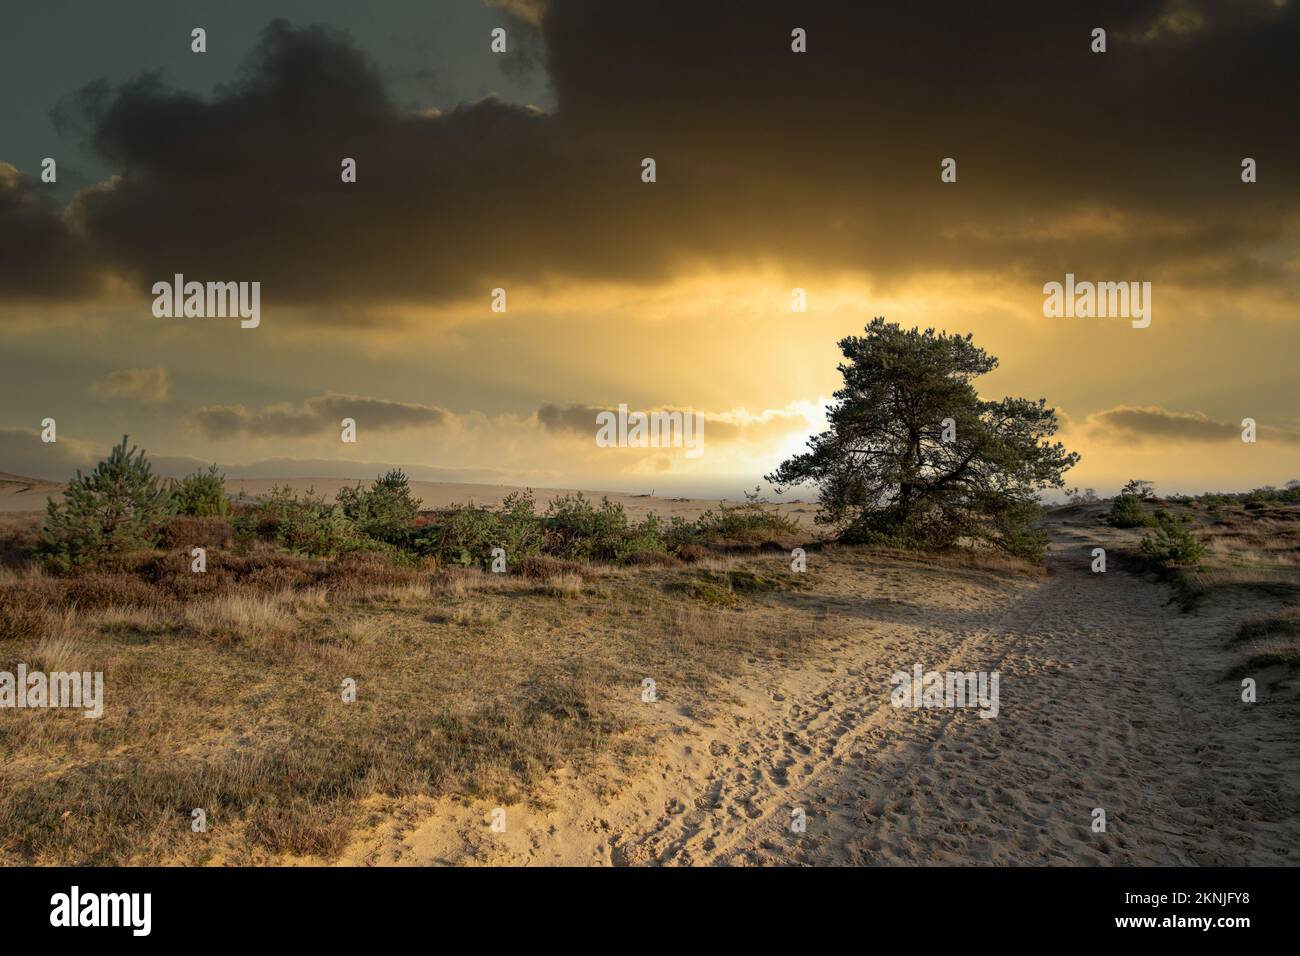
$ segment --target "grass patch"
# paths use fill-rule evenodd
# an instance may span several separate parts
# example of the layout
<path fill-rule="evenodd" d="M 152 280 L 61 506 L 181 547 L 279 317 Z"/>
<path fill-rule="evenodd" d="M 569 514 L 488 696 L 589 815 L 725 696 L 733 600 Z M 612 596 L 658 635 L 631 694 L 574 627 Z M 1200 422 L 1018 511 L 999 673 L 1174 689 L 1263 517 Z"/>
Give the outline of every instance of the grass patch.
<path fill-rule="evenodd" d="M 732 607 L 740 603 L 739 597 L 727 586 L 714 581 L 700 578 L 672 582 L 667 586 L 670 592 L 685 595 L 716 607 Z"/>

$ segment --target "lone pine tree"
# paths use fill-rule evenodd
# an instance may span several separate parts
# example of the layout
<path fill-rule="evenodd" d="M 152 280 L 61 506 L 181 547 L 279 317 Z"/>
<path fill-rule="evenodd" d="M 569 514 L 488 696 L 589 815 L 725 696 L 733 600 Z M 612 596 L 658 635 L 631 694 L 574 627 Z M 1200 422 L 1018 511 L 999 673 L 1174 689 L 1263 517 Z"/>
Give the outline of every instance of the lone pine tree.
<path fill-rule="evenodd" d="M 862 336 L 849 336 L 838 343 L 846 361 L 837 366 L 844 381 L 828 414 L 830 429 L 808 440 L 808 451 L 787 460 L 766 479 L 778 486 L 816 484 L 821 506 L 817 521 L 837 526 L 841 541 L 880 542 L 915 548 L 941 549 L 964 539 L 985 541 L 1013 553 L 1039 560 L 1046 545 L 1046 534 L 1031 528 L 1041 512 L 1037 492 L 1064 486 L 1063 474 L 1080 459 L 1060 444 L 1044 441 L 1058 431 L 1056 412 L 1042 399 L 1005 398 L 995 401 L 981 400 L 971 381 L 997 367 L 997 360 L 972 343 L 972 337 L 910 329 L 875 317 Z"/>
<path fill-rule="evenodd" d="M 126 435 L 105 461 L 99 462 L 91 474 L 83 476 L 80 470 L 66 488 L 63 503 L 49 502 L 40 553 L 46 563 L 58 571 L 97 563 L 113 554 L 155 547 L 163 520 L 173 510 L 170 495 L 154 474 L 143 452 L 133 446 L 128 452 Z"/>

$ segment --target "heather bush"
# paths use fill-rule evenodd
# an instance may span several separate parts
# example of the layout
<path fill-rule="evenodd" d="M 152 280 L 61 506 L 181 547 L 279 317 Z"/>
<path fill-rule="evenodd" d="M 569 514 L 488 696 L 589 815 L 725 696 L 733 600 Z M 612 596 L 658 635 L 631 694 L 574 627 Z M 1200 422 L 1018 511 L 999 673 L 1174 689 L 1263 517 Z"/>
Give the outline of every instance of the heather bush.
<path fill-rule="evenodd" d="M 42 608 L 20 591 L 14 590 L 0 590 L 0 642 L 43 637 L 49 622 Z"/>
<path fill-rule="evenodd" d="M 716 553 L 711 549 L 703 545 L 689 542 L 682 545 L 676 549 L 677 556 L 683 561 L 691 563 L 707 560 L 716 557 Z"/>
<path fill-rule="evenodd" d="M 176 515 L 168 519 L 162 527 L 161 536 L 161 543 L 164 548 L 186 548 L 200 547 L 212 549 L 229 547 L 234 538 L 234 529 L 230 521 L 219 517 L 196 517 L 184 515 Z"/>
<path fill-rule="evenodd" d="M 582 570 L 582 565 L 576 562 L 540 554 L 528 556 L 511 566 L 511 571 L 528 579 L 541 580 L 567 574 L 580 574 Z"/>
<path fill-rule="evenodd" d="M 676 556 L 666 551 L 636 551 L 626 556 L 625 563 L 630 565 L 666 567 L 677 566 L 681 564 L 682 560 Z"/>
<path fill-rule="evenodd" d="M 69 580 L 62 596 L 63 604 L 84 610 L 111 607 L 148 607 L 162 603 L 167 598 L 149 582 L 141 579 L 134 573 L 126 571 L 91 571 L 77 576 Z"/>

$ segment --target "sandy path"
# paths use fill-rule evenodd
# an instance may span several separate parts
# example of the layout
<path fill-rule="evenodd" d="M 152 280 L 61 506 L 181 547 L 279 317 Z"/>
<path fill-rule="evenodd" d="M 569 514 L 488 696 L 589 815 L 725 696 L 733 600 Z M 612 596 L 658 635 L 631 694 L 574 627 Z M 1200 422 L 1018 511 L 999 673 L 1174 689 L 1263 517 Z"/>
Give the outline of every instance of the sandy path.
<path fill-rule="evenodd" d="M 1101 576 L 1088 571 L 1090 541 L 1077 532 L 1056 529 L 1052 577 L 975 598 L 931 575 L 895 582 L 906 598 L 895 614 L 870 605 L 852 636 L 801 667 L 757 666 L 730 685 L 705 719 L 693 708 L 663 708 L 652 718 L 661 729 L 655 752 L 639 773 L 558 774 L 539 789 L 533 802 L 508 808 L 506 833 L 491 832 L 488 806 L 443 801 L 418 817 L 381 826 L 346 854 L 349 863 L 616 864 L 1277 864 L 1294 860 L 1300 841 L 1300 751 L 1294 732 L 1297 711 L 1295 691 L 1260 680 L 1261 703 L 1246 706 L 1225 673 L 1242 655 L 1224 647 L 1242 608 L 1225 607 L 1187 616 L 1168 604 L 1166 589 L 1115 569 Z M 928 670 L 997 670 L 1001 675 L 999 717 L 981 720 L 973 710 L 901 709 L 891 706 L 889 675 L 916 663 Z M 1092 833 L 1092 810 L 1106 811 L 1107 833 Z M 806 833 L 790 832 L 791 812 L 806 812 Z"/>

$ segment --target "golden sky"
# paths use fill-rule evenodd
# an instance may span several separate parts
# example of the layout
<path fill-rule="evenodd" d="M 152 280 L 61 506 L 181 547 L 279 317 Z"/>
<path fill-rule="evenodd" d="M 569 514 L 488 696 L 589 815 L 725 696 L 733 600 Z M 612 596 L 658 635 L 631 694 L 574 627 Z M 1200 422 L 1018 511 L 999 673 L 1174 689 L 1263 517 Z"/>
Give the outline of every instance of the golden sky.
<path fill-rule="evenodd" d="M 463 78 L 419 93 L 402 84 L 397 41 L 358 35 L 360 24 L 261 19 L 215 38 L 239 46 L 243 65 L 202 83 L 177 66 L 156 74 L 147 47 L 94 81 L 43 74 L 75 187 L 41 182 L 40 159 L 51 147 L 0 142 L 0 336 L 0 470 L 58 478 L 90 463 L 126 431 L 170 472 L 215 459 L 234 474 L 366 476 L 385 463 L 425 478 L 738 496 L 822 426 L 821 408 L 838 386 L 836 342 L 875 317 L 973 335 L 1002 365 L 977 384 L 985 396 L 1044 397 L 1061 411 L 1063 442 L 1084 456 L 1066 483 L 1107 492 L 1137 476 L 1166 491 L 1248 488 L 1300 478 L 1300 414 L 1296 407 L 1299 137 L 1293 118 L 1300 19 L 1292 3 L 1092 3 L 1078 12 L 1012 3 L 994 19 L 968 5 L 869 13 L 852 4 L 746 4 L 744 16 L 695 4 L 615 5 L 557 1 L 483 6 L 448 59 Z M 596 409 L 703 411 L 706 454 L 692 461 L 679 449 L 598 448 L 593 440 Z M 179 273 L 192 280 L 260 282 L 261 324 L 242 330 L 236 318 L 155 318 L 150 287 Z M 1125 318 L 1046 318 L 1043 283 L 1078 280 L 1151 283 L 1151 326 L 1138 330 Z M 492 54 L 486 26 L 506 28 L 510 54 Z M 340 443 L 339 419 L 356 418 L 358 442 Z M 44 417 L 59 422 L 56 446 L 38 440 Z M 807 29 L 808 53 L 790 52 L 791 28 Z M 357 159 L 357 182 L 340 182 L 341 158 Z M 1245 417 L 1259 423 L 1256 443 L 1239 440 Z M 1107 52 L 1090 51 L 1096 26 L 1107 28 Z M 956 158 L 956 182 L 940 181 L 943 158 Z M 1257 161 L 1257 182 L 1241 182 L 1244 157 Z M 806 290 L 807 311 L 791 311 L 792 288 Z M 642 182 L 642 158 L 656 159 L 656 182 Z M 492 311 L 492 289 L 506 290 L 506 311 Z"/>

